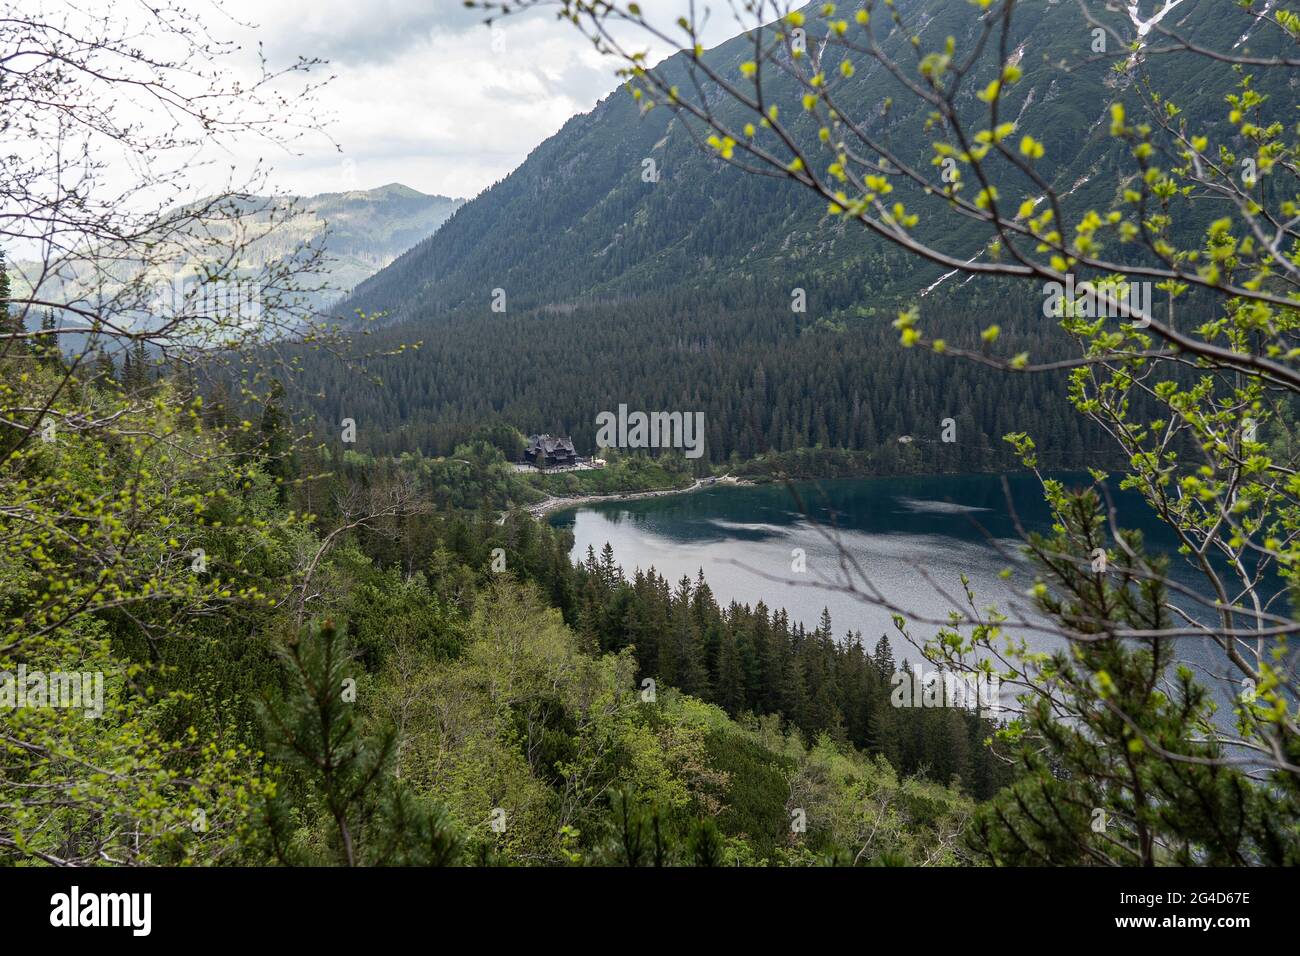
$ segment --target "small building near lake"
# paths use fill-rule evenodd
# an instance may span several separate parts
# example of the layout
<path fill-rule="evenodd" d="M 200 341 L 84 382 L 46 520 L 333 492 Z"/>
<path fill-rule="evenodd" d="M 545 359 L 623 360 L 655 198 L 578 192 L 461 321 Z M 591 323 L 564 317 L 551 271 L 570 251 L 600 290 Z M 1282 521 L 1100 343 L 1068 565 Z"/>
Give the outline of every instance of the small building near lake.
<path fill-rule="evenodd" d="M 538 468 L 572 467 L 578 464 L 578 457 L 571 437 L 561 438 L 543 434 L 530 436 L 524 451 L 524 461 Z"/>

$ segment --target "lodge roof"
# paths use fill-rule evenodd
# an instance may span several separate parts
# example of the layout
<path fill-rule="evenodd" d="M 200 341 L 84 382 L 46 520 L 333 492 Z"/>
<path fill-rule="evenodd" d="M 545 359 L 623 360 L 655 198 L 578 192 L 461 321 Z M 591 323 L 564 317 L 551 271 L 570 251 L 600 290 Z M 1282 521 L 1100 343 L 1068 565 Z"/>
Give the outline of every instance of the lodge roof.
<path fill-rule="evenodd" d="M 564 438 L 554 437 L 547 434 L 529 436 L 528 451 L 532 453 L 540 452 L 545 455 L 549 456 L 557 454 L 577 454 L 571 438 Z"/>

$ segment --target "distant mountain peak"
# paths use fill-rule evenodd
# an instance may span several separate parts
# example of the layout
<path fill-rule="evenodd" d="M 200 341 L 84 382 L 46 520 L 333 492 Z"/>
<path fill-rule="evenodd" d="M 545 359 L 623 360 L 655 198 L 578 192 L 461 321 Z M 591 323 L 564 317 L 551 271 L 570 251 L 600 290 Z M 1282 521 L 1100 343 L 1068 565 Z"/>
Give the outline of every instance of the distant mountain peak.
<path fill-rule="evenodd" d="M 368 191 L 374 194 L 392 195 L 413 198 L 444 198 L 433 194 L 426 194 L 401 183 L 393 182 Z"/>
<path fill-rule="evenodd" d="M 438 194 L 425 193 L 401 183 L 394 182 L 372 188 L 361 188 L 322 192 L 305 198 L 310 202 L 320 200 L 339 198 L 377 200 L 427 200 L 433 202 L 439 201 L 455 203 L 462 203 L 464 199 Z"/>

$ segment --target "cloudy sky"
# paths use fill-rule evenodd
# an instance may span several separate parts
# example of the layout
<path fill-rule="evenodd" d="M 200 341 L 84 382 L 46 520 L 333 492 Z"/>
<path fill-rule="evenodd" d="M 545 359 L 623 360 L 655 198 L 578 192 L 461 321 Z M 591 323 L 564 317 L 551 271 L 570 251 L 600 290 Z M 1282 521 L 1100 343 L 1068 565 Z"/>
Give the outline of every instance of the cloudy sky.
<path fill-rule="evenodd" d="M 375 187 L 396 181 L 429 193 L 471 197 L 507 175 L 539 144 L 574 114 L 587 111 L 617 86 L 616 61 L 599 56 L 575 27 L 541 11 L 508 17 L 489 29 L 482 11 L 466 10 L 460 0 L 226 0 L 232 18 L 220 32 L 251 50 L 260 42 L 271 65 L 291 63 L 297 56 L 326 58 L 336 78 L 320 95 L 337 148 L 322 138 L 303 144 L 303 156 L 268 155 L 278 185 L 297 194 Z M 687 9 L 690 0 L 651 0 L 643 5 L 668 24 Z M 720 42 L 738 30 L 729 16 L 708 25 L 708 46 Z M 642 39 L 639 44 L 656 57 L 669 51 L 655 50 Z M 258 147 L 251 145 L 240 161 L 251 161 Z"/>

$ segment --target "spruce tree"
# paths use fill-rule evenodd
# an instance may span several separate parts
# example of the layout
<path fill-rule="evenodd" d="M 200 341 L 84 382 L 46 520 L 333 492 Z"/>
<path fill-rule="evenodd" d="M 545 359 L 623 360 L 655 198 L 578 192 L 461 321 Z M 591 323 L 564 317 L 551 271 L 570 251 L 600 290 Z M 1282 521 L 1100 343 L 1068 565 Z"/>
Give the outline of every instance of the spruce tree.
<path fill-rule="evenodd" d="M 0 335 L 11 336 L 22 332 L 22 322 L 11 312 L 11 287 L 4 250 L 0 249 Z M 0 345 L 0 357 L 17 354 L 20 349 L 20 339 L 6 338 Z"/>
<path fill-rule="evenodd" d="M 978 810 L 969 834 L 971 847 L 986 861 L 1001 865 L 1295 865 L 1300 862 L 1300 842 L 1294 825 L 1300 793 L 1285 781 L 1259 788 L 1233 760 L 1214 729 L 1211 698 L 1188 666 L 1176 665 L 1175 641 L 1161 638 L 1121 640 L 1112 636 L 1116 630 L 1158 631 L 1168 627 L 1168 595 L 1162 578 L 1169 558 L 1146 555 L 1140 534 L 1121 532 L 1124 540 L 1105 576 L 1093 573 L 1089 565 L 1051 557 L 1079 553 L 1103 534 L 1109 520 L 1097 494 L 1091 491 L 1058 495 L 1054 502 L 1059 521 L 1052 536 L 1030 535 L 1030 546 L 1057 587 L 1039 591 L 1040 609 L 1066 627 L 1093 636 L 1054 654 L 1045 664 L 1042 691 L 1021 696 L 1023 712 L 1008 734 L 1020 771 L 1015 783 Z M 1254 700 L 1241 703 L 1242 722 L 1267 714 L 1266 706 Z M 1061 710 L 1080 715 L 1078 720 L 1060 720 Z"/>
<path fill-rule="evenodd" d="M 281 700 L 264 702 L 260 708 L 270 756 L 286 768 L 308 793 L 311 803 L 321 808 L 329 830 L 303 839 L 293 807 L 289 781 L 261 805 L 259 834 L 271 856 L 285 865 L 450 865 L 461 861 L 464 846 L 439 807 L 405 789 L 390 771 L 396 738 L 390 727 L 375 733 L 363 733 L 356 703 L 356 679 L 361 674 L 341 631 L 328 621 L 317 630 L 289 640 L 281 650 L 289 689 Z"/>
<path fill-rule="evenodd" d="M 892 646 L 887 635 L 882 634 L 875 646 L 872 659 L 878 676 L 884 685 L 888 687 L 897 669 L 892 650 Z"/>
<path fill-rule="evenodd" d="M 38 344 L 33 349 L 45 362 L 52 364 L 59 364 L 61 352 L 58 337 L 55 332 L 58 327 L 52 309 L 47 308 L 43 313 L 40 327 L 43 335 L 37 340 Z"/>
<path fill-rule="evenodd" d="M 96 355 L 94 364 L 95 370 L 95 382 L 101 387 L 108 387 L 115 384 L 115 369 L 111 359 L 102 347 L 96 349 Z"/>
<path fill-rule="evenodd" d="M 143 339 L 136 339 L 132 346 L 132 379 L 129 385 L 129 391 L 140 391 L 146 389 L 150 382 L 149 361 L 147 348 Z"/>

